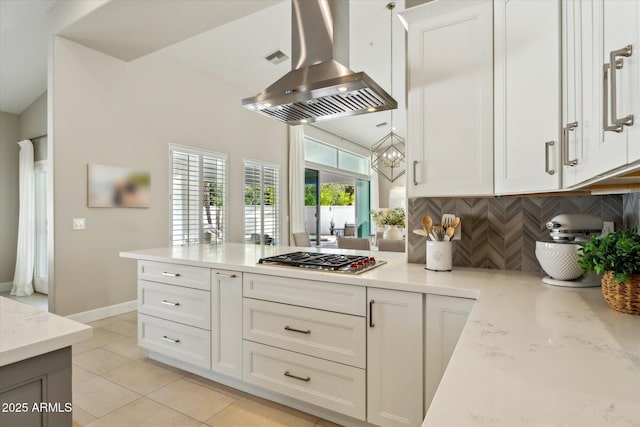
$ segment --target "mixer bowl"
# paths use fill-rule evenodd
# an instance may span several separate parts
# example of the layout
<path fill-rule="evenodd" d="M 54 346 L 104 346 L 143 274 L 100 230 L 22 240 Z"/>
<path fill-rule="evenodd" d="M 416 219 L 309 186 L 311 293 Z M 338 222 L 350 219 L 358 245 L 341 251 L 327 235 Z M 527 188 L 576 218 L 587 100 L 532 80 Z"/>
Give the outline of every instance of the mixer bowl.
<path fill-rule="evenodd" d="M 578 249 L 581 245 L 569 243 L 557 243 L 537 241 L 535 253 L 538 260 L 544 271 L 552 278 L 559 280 L 574 280 L 579 278 L 584 274 L 578 262 Z"/>

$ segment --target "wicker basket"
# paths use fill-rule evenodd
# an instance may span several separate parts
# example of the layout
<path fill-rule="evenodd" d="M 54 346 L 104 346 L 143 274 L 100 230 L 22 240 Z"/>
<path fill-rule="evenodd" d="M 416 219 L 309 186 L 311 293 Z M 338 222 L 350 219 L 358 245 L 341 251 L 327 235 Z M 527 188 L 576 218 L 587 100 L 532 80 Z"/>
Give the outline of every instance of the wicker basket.
<path fill-rule="evenodd" d="M 623 283 L 616 283 L 613 278 L 613 272 L 607 271 L 602 277 L 602 293 L 609 306 L 615 310 L 626 313 L 640 315 L 640 275 L 630 275 L 628 281 Z"/>

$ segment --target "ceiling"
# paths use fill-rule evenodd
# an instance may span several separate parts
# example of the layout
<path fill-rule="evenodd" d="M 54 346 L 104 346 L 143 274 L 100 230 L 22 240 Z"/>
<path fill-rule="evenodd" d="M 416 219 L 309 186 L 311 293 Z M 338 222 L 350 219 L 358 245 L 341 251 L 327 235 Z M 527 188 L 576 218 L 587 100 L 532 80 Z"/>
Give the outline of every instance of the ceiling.
<path fill-rule="evenodd" d="M 65 0 L 0 0 L 1 33 L 0 56 L 0 110 L 19 114 L 46 90 L 48 38 L 54 33 L 126 61 L 152 53 L 166 56 L 241 89 L 247 97 L 255 95 L 291 69 L 291 59 L 274 66 L 265 60 L 265 56 L 279 49 L 291 56 L 291 9 L 289 0 L 178 0 L 162 1 L 92 0 L 96 5 L 81 18 L 57 30 L 51 23 L 54 8 L 76 3 Z M 350 0 L 350 67 L 355 71 L 364 71 L 390 93 L 390 17 L 386 5 L 389 0 Z M 317 123 L 318 127 L 362 145 L 369 146 L 388 133 L 391 113 L 387 111 Z M 400 107 L 393 112 L 396 131 L 401 136 L 405 135 L 404 63 L 405 35 L 398 19 L 394 17 L 394 46 L 393 95 Z M 403 10 L 404 0 L 398 0 L 394 13 Z"/>

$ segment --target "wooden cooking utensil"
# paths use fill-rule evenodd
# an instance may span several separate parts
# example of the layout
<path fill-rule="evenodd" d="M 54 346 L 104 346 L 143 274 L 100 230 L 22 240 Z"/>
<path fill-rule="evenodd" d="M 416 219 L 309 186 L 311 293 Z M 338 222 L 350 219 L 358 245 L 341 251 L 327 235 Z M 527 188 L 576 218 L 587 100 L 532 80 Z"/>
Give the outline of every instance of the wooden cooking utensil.
<path fill-rule="evenodd" d="M 455 217 L 451 222 L 450 227 L 456 228 L 460 225 L 461 221 L 460 217 Z"/>
<path fill-rule="evenodd" d="M 455 219 L 455 215 L 451 214 L 443 214 L 442 216 L 442 220 L 441 220 L 443 228 L 448 228 L 453 220 Z"/>
<path fill-rule="evenodd" d="M 433 222 L 432 218 L 428 215 L 427 215 L 422 218 L 422 224 L 426 232 L 429 233 L 431 232 L 431 227 L 432 229 Z"/>
<path fill-rule="evenodd" d="M 455 228 L 450 226 L 450 227 L 447 228 L 445 232 L 445 240 L 447 240 L 448 241 L 452 239 L 455 233 Z"/>

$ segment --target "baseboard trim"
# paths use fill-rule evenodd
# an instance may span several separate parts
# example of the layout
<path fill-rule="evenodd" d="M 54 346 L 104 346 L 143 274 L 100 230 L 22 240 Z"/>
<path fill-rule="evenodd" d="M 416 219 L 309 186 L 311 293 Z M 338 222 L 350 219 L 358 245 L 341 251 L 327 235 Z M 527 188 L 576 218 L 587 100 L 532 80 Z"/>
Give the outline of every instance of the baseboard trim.
<path fill-rule="evenodd" d="M 0 292 L 4 292 L 11 291 L 11 290 L 13 287 L 13 282 L 2 282 L 4 283 L 0 283 Z"/>
<path fill-rule="evenodd" d="M 68 318 L 82 323 L 86 323 L 134 311 L 137 309 L 137 300 L 132 300 L 126 302 L 78 313 L 66 316 Z"/>

